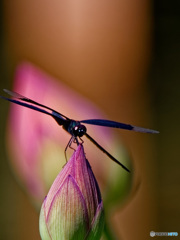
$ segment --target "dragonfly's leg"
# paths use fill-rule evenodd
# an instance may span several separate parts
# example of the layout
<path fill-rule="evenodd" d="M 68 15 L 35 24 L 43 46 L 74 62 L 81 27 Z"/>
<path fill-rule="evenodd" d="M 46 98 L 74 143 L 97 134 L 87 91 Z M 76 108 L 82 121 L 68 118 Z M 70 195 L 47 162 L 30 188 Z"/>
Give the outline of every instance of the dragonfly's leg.
<path fill-rule="evenodd" d="M 78 146 L 79 144 L 77 137 L 75 137 L 73 142 L 77 144 Z"/>
<path fill-rule="evenodd" d="M 79 137 L 81 141 L 82 145 L 84 143 L 83 139 L 80 137 Z"/>
<path fill-rule="evenodd" d="M 67 148 L 69 147 L 73 149 L 71 146 L 72 142 L 74 141 L 74 137 L 72 136 L 69 141 L 64 151 L 66 161 L 67 163 L 67 156 L 66 151 L 67 153 Z"/>

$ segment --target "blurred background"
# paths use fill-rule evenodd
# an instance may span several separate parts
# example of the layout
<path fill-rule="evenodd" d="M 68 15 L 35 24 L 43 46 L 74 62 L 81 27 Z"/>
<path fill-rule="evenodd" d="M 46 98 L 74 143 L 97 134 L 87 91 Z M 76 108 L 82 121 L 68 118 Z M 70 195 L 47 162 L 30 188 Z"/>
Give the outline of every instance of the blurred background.
<path fill-rule="evenodd" d="M 17 0 L 12 2 L 7 0 L 1 1 L 0 70 L 0 89 L 7 88 L 12 89 L 14 72 L 17 65 L 20 61 L 28 60 L 93 102 L 106 113 L 109 119 L 155 129 L 161 131 L 158 136 L 140 134 L 123 131 L 117 132 L 132 155 L 136 179 L 140 176 L 142 184 L 138 192 L 123 208 L 117 208 L 113 213 L 110 220 L 115 227 L 116 239 L 131 240 L 129 239 L 139 240 L 150 239 L 149 231 L 166 232 L 180 232 L 180 176 L 179 145 L 180 99 L 179 82 L 180 72 L 179 68 L 180 52 L 180 2 L 174 0 L 170 2 L 165 0 L 155 1 L 132 1 L 128 0 L 114 1 L 91 1 L 91 3 L 80 1 L 51 1 L 33 0 L 29 1 Z M 0 240 L 27 239 L 40 239 L 38 227 L 38 213 L 32 206 L 27 197 L 17 183 L 9 167 L 5 140 L 9 104 L 1 99 L 0 106 L 1 110 L 0 139 L 0 216 Z"/>

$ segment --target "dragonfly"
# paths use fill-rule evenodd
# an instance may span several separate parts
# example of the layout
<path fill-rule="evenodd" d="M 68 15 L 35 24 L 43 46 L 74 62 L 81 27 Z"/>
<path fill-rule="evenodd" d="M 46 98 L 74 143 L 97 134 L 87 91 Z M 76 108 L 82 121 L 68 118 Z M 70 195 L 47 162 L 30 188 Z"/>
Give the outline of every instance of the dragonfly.
<path fill-rule="evenodd" d="M 13 103 L 23 106 L 48 115 L 52 117 L 57 123 L 58 125 L 62 126 L 63 129 L 71 135 L 71 137 L 65 149 L 65 154 L 68 147 L 71 147 L 72 142 L 77 143 L 75 144 L 79 145 L 79 140 L 83 143 L 82 137 L 84 136 L 88 138 L 93 144 L 103 152 L 112 160 L 119 165 L 125 170 L 130 173 L 130 170 L 123 164 L 114 157 L 107 151 L 96 141 L 87 133 L 87 129 L 85 125 L 84 124 L 96 125 L 105 127 L 116 128 L 133 131 L 144 133 L 150 133 L 155 134 L 159 133 L 158 131 L 146 128 L 136 126 L 119 122 L 103 119 L 98 119 L 76 120 L 72 119 L 64 115 L 49 107 L 39 103 L 20 94 L 6 89 L 3 89 L 6 93 L 12 96 L 14 98 L 9 98 L 2 96 L 0 96 L 1 98 Z"/>

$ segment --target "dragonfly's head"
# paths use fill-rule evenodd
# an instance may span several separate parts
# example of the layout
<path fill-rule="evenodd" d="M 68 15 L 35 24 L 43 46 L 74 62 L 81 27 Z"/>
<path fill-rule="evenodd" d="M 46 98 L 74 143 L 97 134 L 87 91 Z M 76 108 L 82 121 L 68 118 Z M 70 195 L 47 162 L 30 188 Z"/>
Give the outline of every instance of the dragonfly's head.
<path fill-rule="evenodd" d="M 85 134 L 87 130 L 85 126 L 79 123 L 80 124 L 78 124 L 72 128 L 73 135 L 76 137 L 81 137 Z"/>

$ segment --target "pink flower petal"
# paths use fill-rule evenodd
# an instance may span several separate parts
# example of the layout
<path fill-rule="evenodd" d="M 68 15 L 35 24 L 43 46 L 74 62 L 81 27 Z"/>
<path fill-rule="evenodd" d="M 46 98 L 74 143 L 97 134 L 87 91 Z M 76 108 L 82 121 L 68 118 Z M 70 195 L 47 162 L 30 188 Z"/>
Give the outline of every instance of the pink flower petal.
<path fill-rule="evenodd" d="M 89 227 L 89 224 L 87 214 L 87 210 L 84 198 L 83 198 L 82 194 L 77 186 L 74 179 L 69 175 L 66 179 L 61 187 L 55 196 L 52 202 L 47 218 L 47 223 L 49 231 L 51 234 L 53 239 L 81 239 L 83 240 Z M 69 229 L 69 231 L 65 231 L 65 229 Z M 73 231 L 76 230 L 78 231 Z"/>
<path fill-rule="evenodd" d="M 87 240 L 100 239 L 104 226 L 104 217 L 103 202 L 101 202 L 98 207 L 96 211 L 96 213 L 91 224 L 91 226 L 88 233 L 86 237 Z"/>

